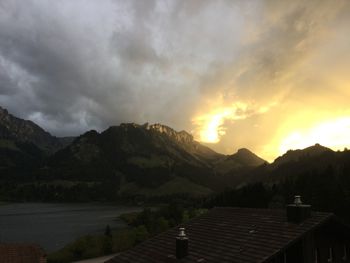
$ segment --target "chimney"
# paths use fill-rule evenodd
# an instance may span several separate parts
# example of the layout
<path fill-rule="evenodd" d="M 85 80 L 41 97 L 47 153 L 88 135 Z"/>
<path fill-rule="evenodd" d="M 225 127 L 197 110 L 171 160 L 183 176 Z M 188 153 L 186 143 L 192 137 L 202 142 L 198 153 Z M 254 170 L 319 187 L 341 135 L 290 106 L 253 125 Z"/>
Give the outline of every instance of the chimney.
<path fill-rule="evenodd" d="M 299 224 L 300 223 L 311 216 L 311 207 L 312 206 L 303 204 L 301 200 L 301 196 L 300 195 L 296 195 L 294 198 L 294 203 L 287 206 L 287 218 L 288 222 L 295 223 Z"/>
<path fill-rule="evenodd" d="M 185 228 L 179 228 L 179 234 L 176 238 L 176 257 L 177 259 L 181 259 L 187 256 L 188 254 L 188 239 L 185 233 Z"/>

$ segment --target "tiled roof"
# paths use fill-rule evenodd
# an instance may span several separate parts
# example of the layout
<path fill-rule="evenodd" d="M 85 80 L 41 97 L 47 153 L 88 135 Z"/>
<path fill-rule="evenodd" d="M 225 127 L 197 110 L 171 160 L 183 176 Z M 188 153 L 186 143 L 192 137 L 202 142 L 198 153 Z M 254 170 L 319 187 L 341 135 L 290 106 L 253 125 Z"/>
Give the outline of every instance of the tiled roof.
<path fill-rule="evenodd" d="M 10 244 L 0 243 L 0 262 L 3 263 L 42 263 L 46 262 L 46 257 L 44 252 L 38 245 L 32 244 Z"/>
<path fill-rule="evenodd" d="M 106 262 L 113 263 L 131 262 L 135 263 L 152 262 L 156 263 L 165 262 L 226 262 L 253 263 L 264 262 L 268 259 L 288 246 L 309 231 L 331 219 L 333 215 L 329 213 L 312 212 L 311 217 L 300 224 L 288 223 L 286 217 L 286 210 L 281 210 L 238 208 L 214 208 L 204 215 L 194 219 L 184 225 L 189 241 L 189 255 L 181 260 L 176 260 L 175 255 L 175 238 L 179 232 L 177 227 L 146 241 Z"/>

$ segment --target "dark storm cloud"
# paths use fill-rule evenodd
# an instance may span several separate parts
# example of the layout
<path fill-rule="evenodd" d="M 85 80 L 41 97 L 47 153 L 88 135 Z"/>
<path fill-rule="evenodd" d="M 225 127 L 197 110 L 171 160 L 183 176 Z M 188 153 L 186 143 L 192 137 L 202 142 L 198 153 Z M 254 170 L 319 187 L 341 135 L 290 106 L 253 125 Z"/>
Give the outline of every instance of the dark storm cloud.
<path fill-rule="evenodd" d="M 33 120 L 56 135 L 75 135 L 89 129 L 102 129 L 121 122 L 160 122 L 178 129 L 193 130 L 192 118 L 199 114 L 204 114 L 213 107 L 229 106 L 235 102 L 251 103 L 261 107 L 286 100 L 288 93 L 299 94 L 306 88 L 301 82 L 303 75 L 300 69 L 305 60 L 317 52 L 320 41 L 330 31 L 327 27 L 347 23 L 347 14 L 339 16 L 339 12 L 349 7 L 348 2 L 341 0 L 282 1 L 278 0 L 226 1 L 170 1 L 109 0 L 95 1 L 91 0 L 59 1 L 37 0 L 0 0 L 0 105 L 7 108 L 16 115 Z M 230 124 L 228 120 L 225 143 L 233 145 L 247 144 L 247 140 L 235 141 L 230 132 Z M 246 130 L 249 121 L 260 122 L 256 116 L 240 126 L 236 121 L 232 127 L 236 133 Z M 241 115 L 254 116 L 254 106 Z M 319 85 L 318 90 L 326 90 L 327 86 Z M 222 106 L 211 102 L 219 101 Z M 263 122 L 268 122 L 268 118 L 264 117 Z M 300 85 L 292 85 L 297 80 Z"/>
<path fill-rule="evenodd" d="M 158 121 L 181 127 L 191 124 L 189 116 L 196 103 L 196 89 L 198 74 L 202 74 L 203 66 L 216 56 L 208 50 L 213 47 L 197 44 L 199 32 L 194 28 L 187 28 L 187 8 L 200 15 L 199 19 L 192 21 L 192 26 L 199 25 L 206 27 L 206 21 L 213 15 L 205 9 L 207 3 L 180 4 L 172 1 L 89 1 L 50 1 L 30 0 L 24 5 L 22 1 L 2 1 L 0 8 L 0 66 L 4 69 L 1 73 L 0 103 L 19 116 L 32 119 L 56 134 L 75 134 L 90 128 L 104 128 L 109 125 L 125 121 Z M 201 54 L 204 50 L 209 58 L 200 59 Z M 209 33 L 216 33 L 216 28 L 209 28 Z M 182 76 L 186 70 L 191 77 Z M 175 21 L 168 21 L 167 16 L 173 17 Z M 203 8 L 203 14 L 196 8 Z M 182 111 L 179 115 L 179 107 Z"/>
<path fill-rule="evenodd" d="M 111 43 L 111 37 L 115 32 L 113 15 L 118 16 L 118 12 L 113 13 L 114 4 L 107 2 L 101 7 L 90 1 L 86 7 L 85 2 L 56 2 L 52 4 L 46 1 L 30 1 L 25 6 L 19 1 L 2 2 L 2 15 L 0 21 L 0 53 L 3 60 L 17 71 L 10 78 L 2 78 L 1 93 L 1 102 L 9 107 L 11 111 L 17 113 L 21 116 L 34 119 L 50 130 L 60 133 L 77 133 L 89 128 L 101 128 L 111 123 L 134 118 L 132 108 L 133 95 L 127 86 L 131 84 L 127 76 L 123 76 L 123 70 L 119 68 L 119 64 L 124 65 L 123 59 L 112 52 Z M 138 50 L 138 55 L 142 54 L 143 50 Z M 9 67 L 6 75 L 11 75 Z M 106 19 L 105 15 L 112 17 Z"/>

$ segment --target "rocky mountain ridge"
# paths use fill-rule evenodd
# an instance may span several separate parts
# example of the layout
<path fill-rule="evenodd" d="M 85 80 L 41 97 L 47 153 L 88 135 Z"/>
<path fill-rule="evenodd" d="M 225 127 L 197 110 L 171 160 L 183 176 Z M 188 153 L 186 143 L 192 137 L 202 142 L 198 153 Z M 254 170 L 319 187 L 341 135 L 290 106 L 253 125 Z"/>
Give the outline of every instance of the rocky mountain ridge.
<path fill-rule="evenodd" d="M 12 115 L 4 108 L 0 107 L 0 134 L 1 138 L 11 139 L 22 142 L 28 142 L 32 143 L 46 152 L 51 153 L 56 151 L 64 147 L 69 144 L 73 140 L 70 138 L 60 138 L 53 136 L 49 133 L 33 122 L 29 120 L 24 120 L 16 117 Z"/>
<path fill-rule="evenodd" d="M 227 186 L 228 178 L 234 176 L 235 166 L 243 170 L 246 166 L 252 167 L 259 164 L 257 162 L 249 164 L 249 160 L 255 160 L 255 155 L 247 150 L 244 155 L 252 155 L 243 163 L 237 157 L 220 154 L 194 140 L 193 136 L 185 131 L 177 131 L 165 125 L 159 124 L 147 124 L 124 123 L 116 126 L 112 126 L 101 132 L 89 131 L 75 138 L 64 147 L 59 144 L 59 138 L 53 136 L 31 121 L 22 120 L 11 115 L 6 110 L 2 109 L 0 123 L 0 155 L 4 157 L 0 167 L 3 175 L 0 179 L 9 178 L 15 181 L 39 181 L 51 185 L 56 181 L 87 185 L 103 185 L 114 188 L 107 192 L 128 195 L 137 195 L 143 193 L 153 194 L 162 193 L 181 193 L 181 191 L 205 194 L 222 189 Z M 221 171 L 217 167 L 230 158 L 229 162 L 225 162 L 225 169 Z M 230 174 L 226 176 L 217 176 L 227 174 L 227 170 Z M 27 143 L 27 146 L 19 143 Z"/>
<path fill-rule="evenodd" d="M 146 129 L 151 130 L 157 131 L 163 134 L 165 134 L 169 137 L 175 140 L 180 143 L 192 143 L 194 140 L 192 135 L 187 132 L 183 130 L 178 132 L 168 126 L 157 123 L 156 124 L 148 125 L 147 124 Z"/>

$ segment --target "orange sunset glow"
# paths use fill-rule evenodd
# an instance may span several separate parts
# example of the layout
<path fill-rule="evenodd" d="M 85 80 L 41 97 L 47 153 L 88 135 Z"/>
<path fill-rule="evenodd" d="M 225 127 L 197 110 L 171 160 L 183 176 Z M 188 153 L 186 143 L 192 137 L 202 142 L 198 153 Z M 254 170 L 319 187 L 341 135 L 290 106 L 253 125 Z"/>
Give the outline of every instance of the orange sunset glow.
<path fill-rule="evenodd" d="M 350 102 L 350 2 L 346 0 L 279 1 L 275 0 L 249 1 L 155 1 L 148 5 L 132 1 L 128 4 L 110 1 L 100 6 L 93 3 L 81 4 L 85 1 L 57 3 L 53 5 L 35 5 L 31 7 L 48 22 L 44 24 L 31 11 L 7 1 L 0 11 L 0 38 L 5 40 L 0 43 L 0 105 L 22 118 L 31 120 L 56 136 L 77 136 L 91 129 L 102 131 L 109 126 L 127 122 L 142 123 L 161 123 L 179 131 L 184 130 L 190 132 L 196 140 L 223 154 L 232 154 L 241 148 L 247 148 L 270 162 L 290 149 L 297 149 L 319 143 L 335 150 L 350 146 L 349 134 Z M 68 12 L 51 12 L 62 9 Z M 15 20 L 17 12 L 21 20 Z"/>
<path fill-rule="evenodd" d="M 298 1 L 267 6 L 265 11 L 269 10 L 269 14 L 263 14 L 261 23 L 249 21 L 249 33 L 241 36 L 238 48 L 241 52 L 238 60 L 228 64 L 210 83 L 203 83 L 205 90 L 210 91 L 204 96 L 201 104 L 191 118 L 193 134 L 197 140 L 220 152 L 229 154 L 243 147 L 247 147 L 270 162 L 290 149 L 301 149 L 318 143 L 334 150 L 342 150 L 350 145 L 349 127 L 350 111 L 350 75 L 348 70 L 350 66 L 350 39 L 346 36 L 350 34 L 349 4 L 344 1 L 337 1 L 338 5 L 333 5 L 328 1 L 322 1 L 318 8 L 314 10 L 314 1 L 302 3 Z"/>

